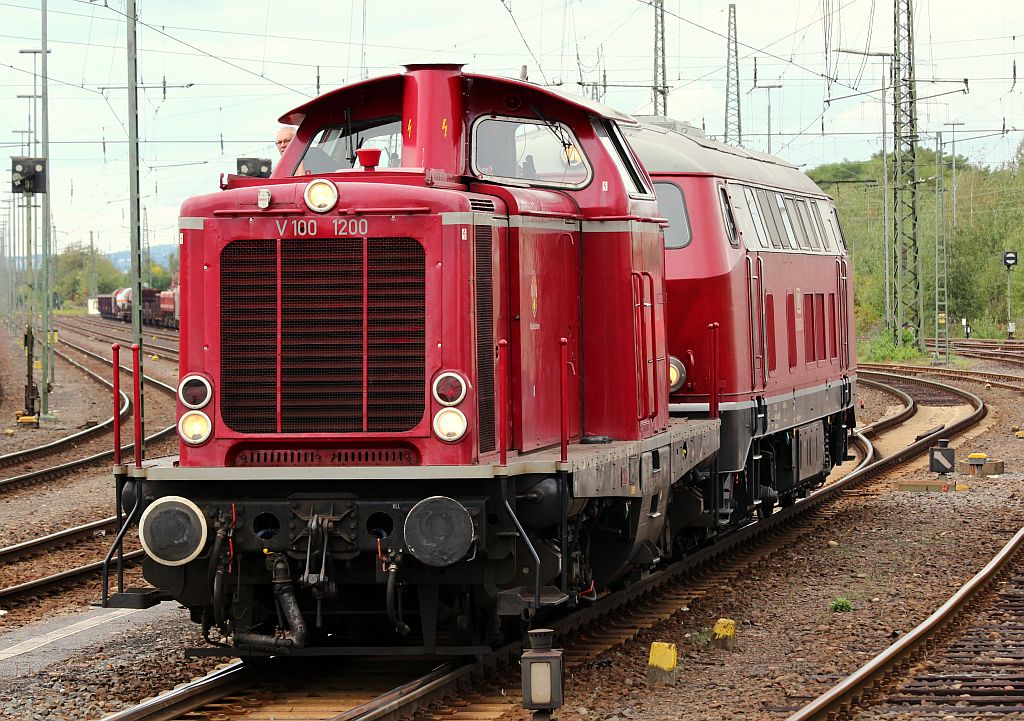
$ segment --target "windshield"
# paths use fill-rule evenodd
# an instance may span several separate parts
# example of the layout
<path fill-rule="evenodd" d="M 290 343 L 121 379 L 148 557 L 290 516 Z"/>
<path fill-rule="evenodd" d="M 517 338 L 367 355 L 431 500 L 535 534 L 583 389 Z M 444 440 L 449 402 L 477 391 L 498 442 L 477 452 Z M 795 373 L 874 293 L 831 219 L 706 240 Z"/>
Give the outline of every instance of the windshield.
<path fill-rule="evenodd" d="M 590 181 L 590 168 L 576 138 L 570 129 L 563 124 L 514 118 L 487 117 L 478 120 L 473 129 L 473 172 L 480 177 L 524 181 L 542 185 L 580 187 Z"/>
<path fill-rule="evenodd" d="M 294 175 L 318 174 L 360 168 L 355 152 L 359 148 L 381 148 L 380 168 L 400 167 L 402 146 L 401 121 L 397 116 L 360 121 L 325 127 L 318 132 L 307 149 Z"/>

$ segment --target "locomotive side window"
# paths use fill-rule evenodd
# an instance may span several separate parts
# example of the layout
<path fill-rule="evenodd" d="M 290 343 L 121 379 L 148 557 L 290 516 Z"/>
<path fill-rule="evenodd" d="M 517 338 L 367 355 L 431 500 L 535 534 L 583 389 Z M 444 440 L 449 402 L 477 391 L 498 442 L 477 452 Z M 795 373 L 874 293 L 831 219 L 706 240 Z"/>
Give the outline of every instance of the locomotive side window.
<path fill-rule="evenodd" d="M 382 150 L 380 163 L 381 167 L 397 167 L 401 165 L 402 138 L 400 117 L 388 117 L 348 123 L 326 127 L 320 130 L 306 150 L 296 173 L 317 174 L 360 168 L 355 151 L 361 148 L 378 148 Z"/>
<path fill-rule="evenodd" d="M 674 183 L 666 182 L 656 182 L 654 187 L 658 202 L 659 211 L 669 222 L 669 226 L 665 230 L 665 249 L 676 249 L 688 246 L 692 239 L 692 232 L 684 195 L 682 189 Z"/>
<path fill-rule="evenodd" d="M 790 246 L 793 250 L 802 249 L 796 238 L 794 230 L 784 203 L 783 197 L 777 193 L 773 193 L 774 199 L 779 212 L 780 217 L 786 233 L 789 239 Z"/>
<path fill-rule="evenodd" d="M 488 116 L 477 120 L 472 129 L 472 171 L 477 176 L 490 179 L 524 181 L 539 185 L 578 188 L 587 184 L 591 177 L 590 167 L 576 137 L 566 125 L 554 122 L 530 121 L 525 119 Z"/>
<path fill-rule="evenodd" d="M 825 249 L 828 251 L 832 251 L 832 245 L 829 240 L 829 238 L 825 231 L 822 220 L 820 210 L 816 201 L 811 201 L 812 215 L 815 221 Z"/>
<path fill-rule="evenodd" d="M 652 191 L 648 187 L 643 173 L 637 165 L 630 154 L 618 128 L 612 121 L 594 122 L 595 132 L 614 164 L 628 192 L 632 195 L 650 195 Z"/>
<path fill-rule="evenodd" d="M 739 246 L 737 228 L 728 195 L 724 187 L 719 187 L 720 200 L 726 225 L 729 242 L 734 248 Z"/>
<path fill-rule="evenodd" d="M 760 202 L 760 210 L 770 237 L 771 243 L 774 248 L 783 248 L 784 246 L 782 239 L 783 234 L 779 228 L 779 221 L 777 221 L 777 209 L 773 212 L 773 204 L 769 202 L 766 191 L 758 188 L 757 195 Z"/>
<path fill-rule="evenodd" d="M 784 200 L 785 209 L 791 225 L 797 238 L 798 243 L 801 248 L 805 250 L 809 250 L 811 246 L 797 213 L 795 202 L 793 198 L 787 197 Z"/>
<path fill-rule="evenodd" d="M 774 219 L 782 244 L 782 248 L 795 250 L 800 249 L 792 235 L 791 228 L 787 228 L 782 215 L 781 209 L 782 207 L 780 197 L 775 193 L 767 190 L 768 205 Z"/>
<path fill-rule="evenodd" d="M 815 228 L 810 220 L 805 200 L 795 199 L 794 203 L 798 213 L 798 218 L 802 227 L 804 228 L 805 234 L 812 247 L 816 250 L 821 250 L 822 247 Z"/>
<path fill-rule="evenodd" d="M 842 229 L 840 222 L 839 224 L 838 212 L 834 205 L 831 209 L 831 213 L 835 221 L 838 236 L 842 244 L 843 250 L 848 248 Z"/>
<path fill-rule="evenodd" d="M 743 190 L 749 212 L 751 216 L 753 225 L 761 247 L 768 248 L 768 233 L 758 207 L 757 199 L 753 190 L 748 187 L 744 187 Z"/>

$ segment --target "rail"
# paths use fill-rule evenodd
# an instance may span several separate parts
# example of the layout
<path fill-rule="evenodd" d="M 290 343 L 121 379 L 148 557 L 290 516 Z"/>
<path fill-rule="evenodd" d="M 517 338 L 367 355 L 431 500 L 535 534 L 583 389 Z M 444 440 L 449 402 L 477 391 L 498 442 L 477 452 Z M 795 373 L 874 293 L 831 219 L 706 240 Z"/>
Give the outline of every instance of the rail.
<path fill-rule="evenodd" d="M 903 662 L 933 638 L 937 632 L 949 625 L 1002 571 L 1018 554 L 1024 541 L 1024 528 L 1021 528 L 982 570 L 966 583 L 947 601 L 924 621 L 907 634 L 837 685 L 814 700 L 799 711 L 789 716 L 787 721 L 815 721 L 831 718 L 840 711 L 852 705 L 869 689 L 884 678 L 897 663 Z"/>
<path fill-rule="evenodd" d="M 115 418 L 120 419 L 127 415 L 131 407 L 130 401 L 127 394 L 114 395 L 115 401 L 120 398 L 121 402 L 112 417 L 89 428 L 76 432 L 42 445 L 14 452 L 0 456 L 0 467 L 4 467 L 28 460 L 36 456 L 48 454 L 69 446 L 74 446 L 87 439 L 102 433 L 115 423 Z M 108 388 L 112 387 L 111 383 L 96 373 L 75 361 L 66 355 L 54 349 L 55 355 L 73 366 L 94 380 Z"/>

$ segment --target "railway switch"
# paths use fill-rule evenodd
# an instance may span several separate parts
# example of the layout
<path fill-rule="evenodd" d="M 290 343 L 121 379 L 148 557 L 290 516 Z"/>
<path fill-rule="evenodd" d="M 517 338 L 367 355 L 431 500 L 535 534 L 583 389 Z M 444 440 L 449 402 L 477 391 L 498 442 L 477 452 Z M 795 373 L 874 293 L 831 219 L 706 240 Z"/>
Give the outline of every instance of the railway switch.
<path fill-rule="evenodd" d="M 551 712 L 562 706 L 564 680 L 562 658 L 562 649 L 552 649 L 554 631 L 549 629 L 536 629 L 529 632 L 530 648 L 522 653 L 521 662 L 523 708 L 534 711 L 534 721 L 546 721 L 551 718 Z"/>
<path fill-rule="evenodd" d="M 949 447 L 949 443 L 948 439 L 938 439 L 938 446 L 934 446 L 929 449 L 929 471 L 944 475 L 953 472 L 955 468 L 955 448 Z"/>

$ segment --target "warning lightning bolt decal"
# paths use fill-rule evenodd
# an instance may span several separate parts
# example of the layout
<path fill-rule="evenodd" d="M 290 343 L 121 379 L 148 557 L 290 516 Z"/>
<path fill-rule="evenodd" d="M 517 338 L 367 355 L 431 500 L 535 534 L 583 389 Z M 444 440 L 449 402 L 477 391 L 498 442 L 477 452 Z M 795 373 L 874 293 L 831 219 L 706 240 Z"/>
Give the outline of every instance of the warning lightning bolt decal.
<path fill-rule="evenodd" d="M 447 118 L 443 118 L 441 126 L 442 133 L 444 138 L 447 138 L 448 128 L 448 123 Z"/>
<path fill-rule="evenodd" d="M 407 135 L 411 140 L 412 128 L 412 120 L 411 117 L 408 121 L 407 126 Z"/>

